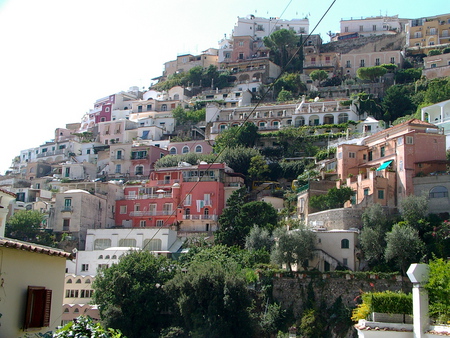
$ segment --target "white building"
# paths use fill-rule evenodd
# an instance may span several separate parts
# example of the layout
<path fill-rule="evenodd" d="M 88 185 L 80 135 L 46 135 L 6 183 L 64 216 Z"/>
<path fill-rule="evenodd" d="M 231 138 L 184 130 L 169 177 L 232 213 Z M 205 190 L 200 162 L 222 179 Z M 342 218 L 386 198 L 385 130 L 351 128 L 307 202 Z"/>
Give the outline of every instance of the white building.
<path fill-rule="evenodd" d="M 396 15 L 394 16 L 385 16 L 365 17 L 345 19 L 341 19 L 340 24 L 340 34 L 354 33 L 358 33 L 360 37 L 381 35 L 396 34 L 405 31 L 405 26 L 408 22 L 408 19 L 401 19 Z"/>
<path fill-rule="evenodd" d="M 253 15 L 249 15 L 246 17 L 238 17 L 238 20 L 234 27 L 233 33 L 233 37 L 244 36 L 250 36 L 254 38 L 254 40 L 260 40 L 278 30 L 283 29 L 293 30 L 297 35 L 304 34 L 308 34 L 309 30 L 309 21 L 307 18 L 301 19 L 286 20 L 275 17 L 268 18 L 256 17 Z"/>

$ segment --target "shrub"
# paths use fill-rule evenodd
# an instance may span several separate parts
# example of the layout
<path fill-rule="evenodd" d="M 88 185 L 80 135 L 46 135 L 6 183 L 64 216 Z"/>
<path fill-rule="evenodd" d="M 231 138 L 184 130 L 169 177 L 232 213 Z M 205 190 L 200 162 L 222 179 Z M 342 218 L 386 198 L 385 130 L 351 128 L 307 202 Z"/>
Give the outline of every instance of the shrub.
<path fill-rule="evenodd" d="M 369 308 L 370 312 L 376 312 L 392 314 L 407 314 L 412 315 L 413 308 L 412 301 L 412 295 L 399 292 L 394 292 L 387 291 L 383 292 L 370 292 L 362 294 L 363 303 L 367 304 Z"/>
<path fill-rule="evenodd" d="M 443 54 L 442 53 L 441 51 L 437 49 L 432 49 L 434 50 L 430 50 L 428 54 L 428 56 L 431 56 Z"/>

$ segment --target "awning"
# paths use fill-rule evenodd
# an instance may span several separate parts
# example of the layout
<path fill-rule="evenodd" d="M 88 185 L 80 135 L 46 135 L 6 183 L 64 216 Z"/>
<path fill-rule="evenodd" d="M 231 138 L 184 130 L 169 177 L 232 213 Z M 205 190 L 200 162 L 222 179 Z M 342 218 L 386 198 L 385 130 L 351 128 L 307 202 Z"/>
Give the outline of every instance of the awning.
<path fill-rule="evenodd" d="M 377 168 L 376 171 L 378 171 L 386 169 L 393 161 L 394 160 L 389 160 L 391 161 L 387 161 L 380 165 L 381 166 Z"/>

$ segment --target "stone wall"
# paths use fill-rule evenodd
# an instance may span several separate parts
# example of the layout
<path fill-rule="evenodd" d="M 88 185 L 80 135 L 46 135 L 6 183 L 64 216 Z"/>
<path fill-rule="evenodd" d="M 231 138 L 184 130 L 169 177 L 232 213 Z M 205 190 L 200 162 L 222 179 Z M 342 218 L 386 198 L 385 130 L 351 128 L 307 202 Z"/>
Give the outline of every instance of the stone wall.
<path fill-rule="evenodd" d="M 362 226 L 362 218 L 363 209 L 343 208 L 339 209 L 332 209 L 310 214 L 309 214 L 307 220 L 309 225 L 319 225 L 324 227 L 328 230 L 336 229 L 347 230 L 351 228 L 358 228 Z"/>
<path fill-rule="evenodd" d="M 300 318 L 304 308 L 305 303 L 308 299 L 308 288 L 313 290 L 314 298 L 316 304 L 323 304 L 329 309 L 336 301 L 340 296 L 342 299 L 342 303 L 348 307 L 353 308 L 360 303 L 359 299 L 362 292 L 371 292 L 375 291 L 380 292 L 388 290 L 391 291 L 402 291 L 406 293 L 410 293 L 412 289 L 412 285 L 407 277 L 395 276 L 389 279 L 381 279 L 374 275 L 368 275 L 362 279 L 360 275 L 348 275 L 337 277 L 332 277 L 328 274 L 322 274 L 314 275 L 313 277 L 299 273 L 291 277 L 282 277 L 274 278 L 273 283 L 273 294 L 274 300 L 280 303 L 283 308 L 292 310 L 296 318 Z"/>

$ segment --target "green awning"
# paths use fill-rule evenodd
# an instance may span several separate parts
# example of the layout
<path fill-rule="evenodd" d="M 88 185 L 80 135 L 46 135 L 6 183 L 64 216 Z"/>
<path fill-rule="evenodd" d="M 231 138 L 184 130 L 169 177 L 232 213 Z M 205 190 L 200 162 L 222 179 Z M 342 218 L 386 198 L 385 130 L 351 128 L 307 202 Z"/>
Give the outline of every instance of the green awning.
<path fill-rule="evenodd" d="M 376 171 L 379 171 L 387 168 L 393 161 L 394 160 L 389 160 L 391 161 L 387 161 L 380 165 L 381 166 L 377 168 Z"/>

